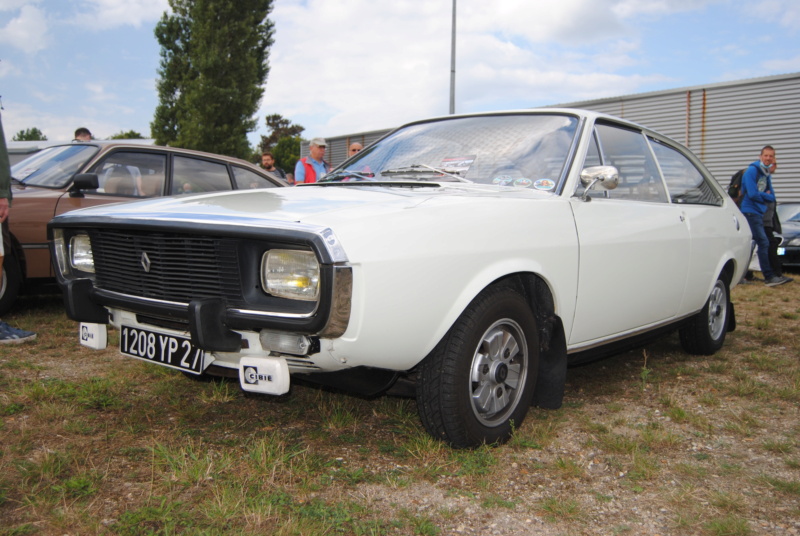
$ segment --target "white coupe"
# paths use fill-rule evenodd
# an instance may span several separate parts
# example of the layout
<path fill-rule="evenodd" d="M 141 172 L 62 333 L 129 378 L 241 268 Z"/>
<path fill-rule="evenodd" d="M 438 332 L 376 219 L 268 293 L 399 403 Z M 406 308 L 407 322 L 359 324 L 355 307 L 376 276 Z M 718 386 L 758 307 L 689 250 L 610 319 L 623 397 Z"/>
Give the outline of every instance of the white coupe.
<path fill-rule="evenodd" d="M 370 395 L 412 387 L 425 429 L 456 448 L 505 441 L 522 422 L 530 405 L 557 409 L 562 403 L 567 365 L 613 353 L 676 329 L 688 353 L 712 354 L 736 325 L 729 290 L 742 278 L 751 253 L 751 235 L 746 220 L 698 159 L 678 143 L 641 126 L 602 114 L 572 109 L 541 109 L 445 117 L 411 123 L 390 133 L 313 184 L 289 188 L 202 194 L 86 209 L 57 216 L 49 225 L 54 262 L 70 317 L 80 322 L 81 342 L 103 349 L 109 324 L 119 331 L 121 353 L 196 375 L 236 376 L 244 390 L 279 395 L 288 392 L 293 377 Z"/>

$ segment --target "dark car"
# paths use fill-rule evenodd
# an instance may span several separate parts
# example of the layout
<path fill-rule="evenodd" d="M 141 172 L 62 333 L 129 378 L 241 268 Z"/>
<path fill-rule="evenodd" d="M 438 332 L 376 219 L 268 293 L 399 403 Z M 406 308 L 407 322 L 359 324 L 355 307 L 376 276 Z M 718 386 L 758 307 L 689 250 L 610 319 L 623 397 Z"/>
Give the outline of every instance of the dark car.
<path fill-rule="evenodd" d="M 778 216 L 781 223 L 783 241 L 779 250 L 784 268 L 785 267 L 796 268 L 800 267 L 800 203 L 783 203 L 778 205 L 777 210 Z"/>
<path fill-rule="evenodd" d="M 0 291 L 0 315 L 10 310 L 25 282 L 54 278 L 46 234 L 46 224 L 56 215 L 83 207 L 154 197 L 203 192 L 287 186 L 285 182 L 253 164 L 236 158 L 176 148 L 130 143 L 93 142 L 56 145 L 45 148 L 13 166 L 13 207 L 10 220 L 11 243 L 3 265 L 4 278 Z"/>

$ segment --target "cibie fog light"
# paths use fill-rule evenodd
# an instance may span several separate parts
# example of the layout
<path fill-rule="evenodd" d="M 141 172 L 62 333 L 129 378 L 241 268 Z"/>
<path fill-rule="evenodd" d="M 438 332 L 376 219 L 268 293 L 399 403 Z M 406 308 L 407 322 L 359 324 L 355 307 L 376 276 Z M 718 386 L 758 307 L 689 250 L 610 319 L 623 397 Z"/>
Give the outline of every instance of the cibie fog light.
<path fill-rule="evenodd" d="M 71 237 L 69 249 L 70 255 L 70 265 L 76 270 L 91 273 L 95 273 L 92 251 L 89 236 L 84 234 L 79 234 Z"/>
<path fill-rule="evenodd" d="M 317 300 L 319 293 L 320 267 L 314 253 L 309 251 L 289 250 L 269 250 L 262 258 L 261 280 L 263 289 L 267 292 L 277 297 L 307 301 Z"/>

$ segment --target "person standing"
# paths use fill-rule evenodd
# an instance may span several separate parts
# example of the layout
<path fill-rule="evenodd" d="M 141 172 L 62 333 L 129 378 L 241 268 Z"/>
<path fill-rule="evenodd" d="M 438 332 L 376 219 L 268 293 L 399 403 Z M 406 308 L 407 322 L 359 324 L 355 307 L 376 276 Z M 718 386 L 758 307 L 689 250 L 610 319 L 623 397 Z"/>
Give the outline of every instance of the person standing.
<path fill-rule="evenodd" d="M 768 204 L 776 202 L 771 176 L 777 167 L 774 147 L 767 145 L 761 151 L 759 159 L 748 166 L 742 178 L 742 188 L 744 195 L 740 208 L 748 222 L 754 239 L 757 245 L 757 253 L 760 266 L 765 279 L 765 286 L 775 286 L 790 282 L 789 278 L 779 275 L 773 270 L 769 260 L 769 239 L 764 228 L 764 216 L 768 208 Z"/>
<path fill-rule="evenodd" d="M 80 127 L 74 131 L 74 137 L 73 141 L 84 142 L 91 141 L 92 137 L 91 131 L 84 127 Z"/>
<path fill-rule="evenodd" d="M 0 227 L 2 227 L 2 240 L 0 240 L 0 286 L 2 282 L 3 273 L 2 269 L 6 248 L 10 248 L 10 237 L 8 229 L 8 217 L 11 204 L 11 174 L 8 153 L 2 125 L 2 118 L 0 115 Z M 0 344 L 20 343 L 36 339 L 36 333 L 15 328 L 0 320 Z"/>
<path fill-rule="evenodd" d="M 324 159 L 327 143 L 323 138 L 316 137 L 311 140 L 309 146 L 310 156 L 301 158 L 296 165 L 294 174 L 296 183 L 315 183 L 330 171 L 330 166 Z"/>
<path fill-rule="evenodd" d="M 782 266 L 782 260 L 778 252 L 782 239 L 779 235 L 782 231 L 781 224 L 776 209 L 777 203 L 767 203 L 767 208 L 763 219 L 765 231 L 769 242 L 769 258 L 770 266 L 776 275 L 784 277 L 790 281 L 795 279 L 784 276 Z"/>
<path fill-rule="evenodd" d="M 276 175 L 285 181 L 287 180 L 286 173 L 281 168 L 277 168 L 274 164 L 275 164 L 274 155 L 270 152 L 266 151 L 262 153 L 261 162 L 262 168 L 267 171 Z"/>
<path fill-rule="evenodd" d="M 351 157 L 357 154 L 362 150 L 363 150 L 363 146 L 360 142 L 355 142 L 350 144 L 348 152 L 348 157 Z"/>

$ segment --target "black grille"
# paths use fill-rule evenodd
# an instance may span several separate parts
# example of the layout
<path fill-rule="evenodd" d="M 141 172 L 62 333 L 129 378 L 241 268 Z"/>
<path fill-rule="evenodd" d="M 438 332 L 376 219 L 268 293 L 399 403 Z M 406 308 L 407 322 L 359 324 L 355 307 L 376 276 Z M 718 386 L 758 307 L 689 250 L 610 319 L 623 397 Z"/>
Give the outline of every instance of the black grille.
<path fill-rule="evenodd" d="M 229 238 L 224 240 L 212 237 L 156 232 L 138 232 L 111 230 L 92 230 L 90 234 L 96 274 L 96 287 L 103 289 L 141 297 L 185 303 L 202 298 L 223 298 L 231 305 L 237 306 L 244 303 L 237 251 L 238 242 Z"/>

